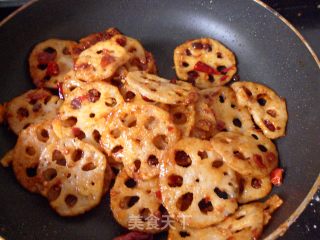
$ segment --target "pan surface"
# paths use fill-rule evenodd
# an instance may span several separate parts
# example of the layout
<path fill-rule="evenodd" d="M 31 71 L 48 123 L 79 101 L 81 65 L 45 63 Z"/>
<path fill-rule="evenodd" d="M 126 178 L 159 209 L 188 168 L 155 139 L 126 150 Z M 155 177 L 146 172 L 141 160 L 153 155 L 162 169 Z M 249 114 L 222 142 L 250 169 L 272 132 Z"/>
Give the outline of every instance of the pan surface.
<path fill-rule="evenodd" d="M 305 199 L 319 176 L 320 160 L 320 113 L 319 109 L 320 97 L 320 72 L 318 63 L 305 44 L 291 28 L 272 12 L 255 1 L 223 0 L 194 1 L 190 0 L 160 1 L 136 0 L 129 1 L 125 0 L 96 0 L 92 1 L 78 0 L 43 0 L 32 4 L 0 27 L 0 71 L 1 75 L 0 88 L 0 102 L 4 102 L 33 87 L 28 75 L 27 56 L 35 43 L 50 38 L 75 39 L 114 26 L 126 34 L 141 40 L 144 46 L 155 55 L 161 76 L 171 78 L 175 75 L 172 69 L 173 49 L 179 44 L 189 39 L 207 36 L 220 40 L 236 53 L 238 60 L 238 68 L 241 79 L 266 84 L 275 90 L 287 100 L 289 119 L 287 130 L 287 136 L 277 141 L 282 166 L 286 172 L 283 186 L 272 190 L 284 199 L 284 205 L 275 213 L 270 225 L 265 229 L 264 237 L 273 237 L 282 231 L 278 228 L 283 222 L 296 217 L 293 213 Z M 75 218 L 61 218 L 50 209 L 45 199 L 27 192 L 18 184 L 11 170 L 0 167 L 0 236 L 13 240 L 32 239 L 111 239 L 125 231 L 114 220 L 108 204 L 108 199 L 104 198 L 101 204 L 91 212 Z M 0 156 L 15 145 L 15 136 L 5 127 L 0 127 Z M 165 234 L 158 237 L 165 240 Z"/>

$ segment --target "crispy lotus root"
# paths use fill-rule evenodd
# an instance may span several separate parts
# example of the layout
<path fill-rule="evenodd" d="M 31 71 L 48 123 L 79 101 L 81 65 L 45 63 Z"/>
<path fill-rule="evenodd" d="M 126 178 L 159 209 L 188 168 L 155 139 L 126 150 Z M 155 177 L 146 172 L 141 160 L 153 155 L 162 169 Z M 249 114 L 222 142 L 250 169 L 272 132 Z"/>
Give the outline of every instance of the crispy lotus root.
<path fill-rule="evenodd" d="M 222 222 L 214 226 L 209 227 L 201 229 L 196 229 L 183 226 L 176 222 L 174 224 L 169 231 L 168 240 L 178 240 L 182 239 L 191 240 L 213 240 L 237 240 L 258 239 L 262 232 L 264 224 L 265 226 L 271 217 L 271 215 L 282 203 L 282 201 L 277 195 L 273 196 L 264 203 L 253 203 L 241 206 L 235 213 Z"/>
<path fill-rule="evenodd" d="M 176 73 L 179 79 L 194 82 L 197 87 L 201 89 L 223 85 L 230 81 L 237 70 L 235 57 L 233 53 L 222 44 L 214 39 L 206 38 L 199 39 L 188 41 L 177 47 L 174 51 L 174 61 Z"/>
<path fill-rule="evenodd" d="M 216 119 L 214 113 L 214 112 L 210 107 L 206 101 L 206 99 L 201 95 L 199 95 L 199 99 L 197 101 L 195 105 L 195 123 L 193 127 L 192 128 L 190 135 L 191 137 L 195 137 L 204 140 L 208 140 L 213 137 L 217 132 L 218 134 Z"/>
<path fill-rule="evenodd" d="M 168 80 L 145 72 L 139 71 L 129 72 L 126 78 L 128 85 L 138 92 L 143 96 L 151 100 L 162 103 L 169 104 L 189 104 L 196 101 L 198 96 L 196 91 L 194 87 L 190 84 L 180 81 L 176 81 L 176 83 L 172 83 Z"/>
<path fill-rule="evenodd" d="M 62 83 L 58 83 L 61 84 L 59 90 L 62 95 L 63 98 L 67 98 L 70 93 L 71 92 L 78 87 L 81 86 L 87 82 L 85 82 L 80 80 L 76 78 L 75 72 L 76 71 L 72 70 L 65 75 L 64 80 Z"/>
<path fill-rule="evenodd" d="M 190 227 L 201 228 L 220 222 L 237 209 L 238 185 L 238 181 L 235 172 L 222 161 L 221 156 L 216 153 L 209 141 L 192 138 L 184 138 L 175 144 L 168 153 L 161 166 L 160 179 L 160 186 L 164 205 L 167 209 L 171 217 L 180 222 L 184 221 L 186 225 Z"/>
<path fill-rule="evenodd" d="M 47 121 L 40 123 L 31 125 L 27 128 L 21 131 L 18 137 L 18 139 L 13 151 L 12 160 L 12 164 L 15 175 L 20 184 L 25 188 L 31 192 L 39 192 L 41 189 L 41 182 L 39 178 L 37 169 L 39 164 L 39 158 L 41 154 L 47 143 L 49 143 L 57 139 L 57 138 L 52 129 L 51 121 Z"/>
<path fill-rule="evenodd" d="M 130 58 L 128 61 L 124 66 L 124 67 L 128 72 L 135 71 L 145 71 L 149 73 L 154 74 L 157 72 L 155 61 L 152 54 L 144 49 L 140 42 L 133 38 L 128 37 L 128 36 L 121 35 L 117 35 L 113 37 L 109 40 L 117 44 L 126 49 L 130 56 Z"/>
<path fill-rule="evenodd" d="M 98 42 L 100 42 L 106 40 L 107 40 L 118 34 L 121 34 L 119 30 L 115 28 L 111 27 L 113 28 L 109 28 L 101 32 L 91 34 L 79 40 L 79 43 L 73 46 L 71 52 L 72 55 L 74 59 L 77 59 L 80 53 Z"/>
<path fill-rule="evenodd" d="M 59 114 L 59 119 L 57 119 L 53 122 L 54 130 L 59 137 L 75 137 L 86 142 L 90 143 L 99 148 L 101 147 L 99 143 L 103 129 L 105 128 L 105 122 L 104 118 L 114 109 L 123 102 L 123 99 L 117 88 L 103 81 L 97 81 L 95 82 L 87 83 L 80 86 L 71 92 L 60 107 Z"/>
<path fill-rule="evenodd" d="M 36 45 L 32 51 L 29 57 L 29 67 L 30 73 L 34 83 L 37 87 L 56 88 L 58 82 L 62 82 L 65 75 L 67 73 L 73 68 L 73 60 L 71 56 L 70 50 L 77 42 L 57 39 L 49 39 Z"/>
<path fill-rule="evenodd" d="M 277 167 L 278 163 L 278 154 L 275 146 L 269 138 L 265 137 L 262 133 L 253 130 L 245 134 L 234 132 L 222 132 L 216 135 L 211 141 L 214 148 L 216 152 L 220 154 L 225 162 L 233 169 L 238 172 L 242 175 L 250 175 L 257 178 L 264 177 L 270 174 L 273 169 Z"/>
<path fill-rule="evenodd" d="M 263 198 L 269 194 L 272 189 L 272 184 L 270 180 L 270 177 L 268 176 L 262 178 L 258 178 L 250 176 L 241 176 L 240 179 L 240 193 L 238 198 L 238 202 L 244 204 L 242 203 L 246 203 Z"/>
<path fill-rule="evenodd" d="M 18 134 L 23 129 L 34 123 L 38 123 L 46 120 L 53 119 L 57 114 L 57 112 L 62 102 L 60 101 L 58 97 L 53 95 L 49 92 L 45 90 L 41 89 L 34 89 L 36 90 L 31 90 L 11 100 L 6 106 L 6 115 L 9 126 L 14 133 Z"/>
<path fill-rule="evenodd" d="M 100 202 L 105 186 L 105 175 L 106 169 L 108 166 L 104 154 L 91 145 L 74 138 L 75 139 L 64 138 L 47 145 L 40 156 L 38 171 L 39 176 L 43 185 L 43 188 L 40 193 L 49 200 L 51 206 L 56 212 L 62 216 L 73 216 L 81 214 L 93 208 Z"/>
<path fill-rule="evenodd" d="M 162 216 L 165 212 L 164 208 L 161 203 L 161 198 L 159 198 L 159 182 L 157 177 L 147 180 L 140 180 L 129 177 L 125 171 L 121 171 L 116 178 L 115 184 L 111 190 L 110 195 L 110 201 L 111 209 L 115 218 L 120 225 L 131 230 L 137 230 L 143 232 L 157 233 L 164 230 L 161 222 Z M 139 227 L 139 229 L 129 229 L 132 227 Z"/>
<path fill-rule="evenodd" d="M 76 77 L 81 80 L 88 82 L 101 80 L 108 79 L 114 75 L 118 68 L 127 62 L 130 58 L 130 54 L 122 47 L 116 43 L 109 40 L 105 40 L 97 43 L 81 53 L 75 63 L 74 69 L 76 73 Z"/>
<path fill-rule="evenodd" d="M 216 130 L 219 131 L 245 132 L 255 127 L 248 110 L 244 107 L 242 107 L 238 104 L 236 96 L 232 89 L 228 87 L 217 87 L 215 88 L 201 90 L 200 93 L 201 96 L 211 109 L 214 113 L 216 120 Z"/>
<path fill-rule="evenodd" d="M 12 149 L 7 152 L 5 154 L 1 159 L 0 162 L 3 167 L 8 167 L 12 164 L 13 158 L 13 149 Z"/>
<path fill-rule="evenodd" d="M 273 90 L 261 84 L 250 82 L 238 82 L 231 85 L 231 86 L 236 93 L 236 96 L 240 105 L 248 108 L 255 122 L 262 130 L 265 135 L 269 138 L 273 139 L 281 137 L 285 135 L 285 130 L 288 117 L 285 100 L 277 95 Z"/>
<path fill-rule="evenodd" d="M 165 111 L 153 105 L 138 105 L 129 103 L 125 103 L 116 110 L 111 113 L 107 119 L 107 124 L 101 138 L 101 144 L 108 155 L 112 156 L 115 160 L 123 163 L 125 169 L 130 177 L 142 179 L 149 179 L 159 174 L 159 163 L 170 146 L 171 146 L 179 139 L 180 135 L 178 130 L 170 119 L 170 115 Z"/>

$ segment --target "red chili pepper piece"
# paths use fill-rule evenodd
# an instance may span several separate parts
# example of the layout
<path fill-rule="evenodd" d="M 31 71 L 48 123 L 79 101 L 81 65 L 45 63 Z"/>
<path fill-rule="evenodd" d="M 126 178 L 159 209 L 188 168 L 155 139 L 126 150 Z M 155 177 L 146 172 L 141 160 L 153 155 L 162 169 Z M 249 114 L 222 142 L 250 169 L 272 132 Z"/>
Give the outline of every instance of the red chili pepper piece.
<path fill-rule="evenodd" d="M 155 192 L 157 198 L 161 201 L 162 201 L 162 195 L 160 190 L 159 190 Z"/>
<path fill-rule="evenodd" d="M 228 77 L 229 76 L 225 75 L 220 78 L 221 81 L 225 81 Z"/>
<path fill-rule="evenodd" d="M 200 61 L 199 61 L 195 64 L 194 69 L 194 70 L 206 73 L 208 74 L 221 75 L 221 73 L 212 67 Z"/>
<path fill-rule="evenodd" d="M 129 233 L 119 236 L 115 238 L 112 239 L 114 240 L 153 240 L 153 235 L 148 233 L 136 232 L 129 232 Z"/>
<path fill-rule="evenodd" d="M 50 61 L 48 64 L 46 74 L 49 76 L 57 76 L 59 73 L 59 67 L 57 63 L 53 61 Z"/>
<path fill-rule="evenodd" d="M 270 179 L 273 185 L 278 186 L 280 186 L 282 183 L 283 178 L 283 174 L 284 170 L 281 168 L 277 168 L 273 170 L 270 175 Z"/>
<path fill-rule="evenodd" d="M 58 82 L 57 85 L 59 98 L 62 99 L 64 99 L 63 87 L 63 83 L 62 82 Z"/>

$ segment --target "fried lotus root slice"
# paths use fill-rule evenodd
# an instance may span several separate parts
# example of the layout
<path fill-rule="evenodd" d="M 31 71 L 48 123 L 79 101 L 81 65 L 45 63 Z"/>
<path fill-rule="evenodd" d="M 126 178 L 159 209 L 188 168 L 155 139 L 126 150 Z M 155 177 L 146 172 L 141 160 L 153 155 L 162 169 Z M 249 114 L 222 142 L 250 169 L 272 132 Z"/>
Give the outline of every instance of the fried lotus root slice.
<path fill-rule="evenodd" d="M 91 34 L 85 37 L 80 39 L 78 44 L 74 45 L 72 48 L 71 53 L 74 59 L 77 59 L 80 53 L 87 49 L 98 42 L 104 41 L 109 39 L 118 34 L 121 34 L 119 30 L 115 28 L 111 27 L 101 32 Z"/>
<path fill-rule="evenodd" d="M 195 104 L 195 123 L 191 131 L 190 136 L 204 140 L 208 140 L 213 137 L 213 136 L 219 132 L 217 129 L 217 124 L 214 112 L 205 100 L 205 98 L 201 95 L 199 95 L 199 98 Z"/>
<path fill-rule="evenodd" d="M 45 90 L 41 89 L 34 89 L 36 90 L 31 90 L 11 100 L 6 106 L 6 115 L 9 126 L 14 133 L 17 134 L 23 129 L 34 123 L 38 123 L 46 120 L 53 119 L 57 114 L 59 108 L 62 102 L 58 97 L 53 95 L 49 92 Z"/>
<path fill-rule="evenodd" d="M 196 101 L 198 96 L 196 90 L 191 84 L 180 81 L 176 81 L 176 83 L 172 83 L 168 80 L 145 72 L 139 71 L 129 72 L 126 78 L 128 85 L 138 92 L 143 96 L 151 100 L 162 103 L 169 104 L 189 104 Z"/>
<path fill-rule="evenodd" d="M 184 222 L 187 226 L 197 228 L 203 228 L 222 221 L 229 215 L 235 212 L 238 206 L 236 199 L 238 196 L 238 180 L 235 172 L 222 161 L 221 156 L 216 153 L 209 141 L 192 138 L 184 138 L 175 144 L 168 153 L 161 166 L 160 179 L 160 186 L 164 205 L 167 209 L 171 217 L 180 222 Z"/>
<path fill-rule="evenodd" d="M 233 132 L 222 132 L 216 135 L 211 141 L 214 148 L 222 157 L 224 162 L 225 162 L 233 169 L 242 175 L 250 175 L 259 178 L 264 177 L 269 175 L 272 170 L 278 166 L 278 154 L 275 146 L 270 139 L 266 137 L 261 133 L 257 131 L 252 131 L 245 134 Z"/>
<path fill-rule="evenodd" d="M 182 136 L 185 137 L 191 136 L 190 135 L 191 130 L 195 123 L 195 105 L 193 104 L 189 104 L 187 105 L 168 105 L 168 110 L 174 123 L 180 131 Z"/>
<path fill-rule="evenodd" d="M 113 42 L 109 40 L 105 40 L 97 43 L 81 53 L 75 63 L 74 69 L 76 73 L 76 77 L 80 80 L 88 82 L 101 80 L 108 79 L 113 76 L 117 69 L 128 61 L 130 57 L 130 55 L 124 48 Z"/>
<path fill-rule="evenodd" d="M 247 203 L 256 200 L 261 199 L 268 195 L 272 189 L 272 184 L 270 180 L 270 177 L 268 176 L 262 178 L 258 178 L 249 176 L 241 176 L 240 179 L 240 192 L 238 200 L 239 203 Z"/>
<path fill-rule="evenodd" d="M 174 51 L 174 61 L 176 73 L 179 79 L 187 81 L 194 82 L 197 87 L 201 89 L 223 85 L 230 81 L 237 70 L 236 63 L 236 59 L 233 53 L 221 43 L 213 39 L 206 38 L 199 39 L 188 41 L 177 47 Z"/>
<path fill-rule="evenodd" d="M 262 130 L 265 135 L 269 138 L 273 139 L 281 137 L 285 135 L 286 124 L 288 119 L 285 100 L 277 95 L 273 90 L 261 84 L 250 82 L 238 82 L 231 85 L 235 92 L 236 92 L 236 96 L 240 105 L 248 108 L 255 122 Z"/>
<path fill-rule="evenodd" d="M 158 175 L 159 173 L 159 164 L 167 150 L 179 139 L 180 133 L 171 120 L 169 113 L 153 105 L 138 105 L 127 103 L 119 107 L 119 109 L 112 112 L 106 120 L 107 124 L 101 138 L 101 143 L 106 153 L 114 158 L 115 160 L 124 164 L 124 168 L 130 177 L 142 179 L 149 179 Z"/>
<path fill-rule="evenodd" d="M 47 121 L 42 123 L 37 124 L 33 124 L 28 127 L 20 132 L 17 142 L 13 150 L 12 158 L 12 162 L 13 170 L 18 181 L 23 187 L 31 192 L 40 192 L 42 184 L 39 178 L 38 172 L 39 160 L 41 154 L 47 143 L 49 143 L 56 140 L 57 138 L 52 129 L 51 121 Z"/>
<path fill-rule="evenodd" d="M 111 190 L 110 195 L 110 203 L 113 214 L 118 223 L 127 229 L 153 233 L 161 232 L 165 228 L 162 224 L 162 215 L 165 214 L 165 210 L 161 203 L 161 199 L 158 197 L 159 193 L 159 182 L 157 177 L 145 181 L 134 179 L 128 176 L 125 171 L 121 171 L 116 178 L 115 184 Z"/>
<path fill-rule="evenodd" d="M 94 147 L 77 139 L 64 138 L 47 145 L 40 156 L 40 162 L 38 170 L 43 186 L 41 194 L 47 198 L 51 206 L 56 212 L 62 216 L 75 216 L 83 213 L 93 208 L 99 203 L 104 192 L 105 184 L 105 175 L 106 169 L 108 166 L 104 154 Z"/>
<path fill-rule="evenodd" d="M 12 148 L 11 150 L 10 150 L 7 152 L 5 154 L 1 159 L 0 162 L 3 167 L 8 167 L 12 164 L 13 158 L 13 152 L 14 152 Z"/>
<path fill-rule="evenodd" d="M 249 130 L 254 128 L 254 124 L 251 118 L 250 114 L 246 108 L 239 105 L 235 94 L 233 90 L 229 87 L 215 87 L 217 88 L 205 89 L 199 92 L 201 96 L 211 109 L 214 113 L 216 120 L 216 130 L 219 131 L 245 132 Z"/>
<path fill-rule="evenodd" d="M 138 40 L 129 37 L 124 35 L 117 35 L 113 37 L 109 40 L 117 44 L 126 49 L 126 51 L 130 54 L 130 58 L 128 61 L 124 66 L 124 67 L 128 72 L 135 71 L 145 71 L 149 73 L 154 74 L 157 72 L 155 61 L 152 54 L 151 53 L 146 51 Z"/>
<path fill-rule="evenodd" d="M 81 85 L 70 93 L 61 106 L 59 112 L 59 119 L 56 119 L 53 124 L 56 134 L 60 137 L 75 137 L 86 142 L 90 143 L 99 148 L 101 147 L 99 143 L 102 132 L 104 129 L 105 122 L 104 118 L 114 109 L 116 109 L 119 104 L 123 103 L 123 99 L 117 88 L 103 81 L 95 81 L 97 82 L 92 82 Z"/>
<path fill-rule="evenodd" d="M 267 200 L 263 203 L 264 219 L 264 225 L 267 225 L 269 222 L 271 218 L 271 214 L 276 210 L 283 204 L 283 200 L 277 195 L 273 195 Z"/>
<path fill-rule="evenodd" d="M 57 89 L 57 82 L 62 82 L 66 73 L 73 68 L 73 60 L 70 53 L 71 49 L 76 43 L 72 41 L 56 39 L 49 39 L 36 45 L 32 51 L 29 57 L 29 67 L 30 73 L 34 83 L 38 87 L 43 87 Z"/>

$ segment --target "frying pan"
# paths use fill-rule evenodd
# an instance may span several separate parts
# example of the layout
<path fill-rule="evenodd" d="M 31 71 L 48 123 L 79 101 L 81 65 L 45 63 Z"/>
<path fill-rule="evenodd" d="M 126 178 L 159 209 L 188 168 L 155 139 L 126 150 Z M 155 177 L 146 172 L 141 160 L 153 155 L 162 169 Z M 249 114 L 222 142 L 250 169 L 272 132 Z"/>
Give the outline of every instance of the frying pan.
<path fill-rule="evenodd" d="M 274 215 L 270 224 L 265 230 L 263 237 L 272 239 L 284 233 L 288 227 L 304 209 L 319 184 L 320 154 L 320 113 L 318 105 L 320 101 L 320 78 L 319 61 L 309 46 L 298 32 L 282 17 L 259 1 L 219 0 L 198 1 L 187 0 L 163 1 L 139 0 L 108 0 L 86 0 L 45 0 L 30 2 L 4 21 L 0 29 L 0 70 L 1 74 L 0 91 L 0 101 L 4 102 L 33 87 L 27 71 L 27 57 L 34 44 L 49 38 L 77 39 L 90 33 L 100 31 L 108 27 L 115 26 L 128 35 L 141 40 L 144 46 L 154 54 L 158 64 L 160 75 L 169 78 L 174 76 L 172 59 L 175 46 L 189 39 L 206 36 L 215 38 L 221 41 L 234 51 L 237 56 L 240 79 L 263 83 L 274 89 L 287 100 L 289 119 L 287 130 L 287 136 L 277 141 L 282 166 L 286 172 L 283 185 L 272 190 L 284 199 L 284 204 Z M 75 218 L 61 218 L 51 210 L 45 199 L 29 193 L 20 187 L 10 169 L 0 168 L 0 235 L 8 239 L 20 240 L 25 239 L 111 239 L 125 231 L 113 219 L 106 196 L 99 206 L 90 212 Z M 0 136 L 1 156 L 14 145 L 16 137 L 5 127 L 0 127 Z M 165 239 L 165 233 L 157 238 Z"/>

